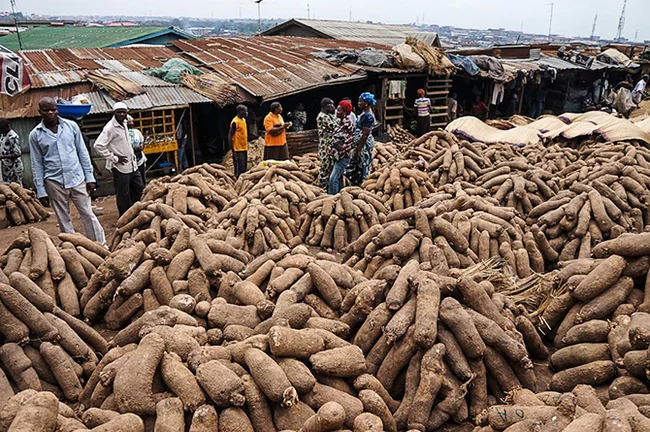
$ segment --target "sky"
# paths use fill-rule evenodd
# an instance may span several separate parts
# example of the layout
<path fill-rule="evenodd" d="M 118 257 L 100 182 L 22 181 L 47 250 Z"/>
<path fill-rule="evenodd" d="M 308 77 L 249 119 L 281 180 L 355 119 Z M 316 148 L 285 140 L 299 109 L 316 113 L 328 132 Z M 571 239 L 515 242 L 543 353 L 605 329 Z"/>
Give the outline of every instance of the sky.
<path fill-rule="evenodd" d="M 502 28 L 529 33 L 548 34 L 551 2 L 555 2 L 552 33 L 567 36 L 590 36 L 594 15 L 598 14 L 596 35 L 610 39 L 615 37 L 624 0 L 409 0 L 403 3 L 397 0 L 263 0 L 261 7 L 262 18 L 306 18 L 308 3 L 311 18 L 348 20 L 351 12 L 353 20 L 367 20 L 395 24 L 420 22 L 469 28 Z M 70 0 L 47 1 L 43 0 L 16 0 L 18 10 L 28 14 L 33 13 L 59 15 L 125 15 L 224 18 L 257 18 L 257 6 L 253 0 L 118 0 L 104 1 Z M 650 0 L 628 0 L 625 26 L 623 36 L 633 41 L 637 29 L 639 41 L 650 40 L 650 26 L 646 23 L 650 15 Z M 3 10 L 10 10 L 9 0 L 0 0 Z"/>

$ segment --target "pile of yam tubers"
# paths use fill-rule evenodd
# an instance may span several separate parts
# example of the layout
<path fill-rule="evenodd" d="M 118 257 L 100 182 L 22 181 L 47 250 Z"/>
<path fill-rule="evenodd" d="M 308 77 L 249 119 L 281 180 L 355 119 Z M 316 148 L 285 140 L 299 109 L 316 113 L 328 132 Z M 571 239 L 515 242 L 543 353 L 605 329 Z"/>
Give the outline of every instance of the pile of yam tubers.
<path fill-rule="evenodd" d="M 0 431 L 295 432 L 435 432 L 638 432 L 650 430 L 650 247 L 649 219 L 650 153 L 641 143 L 557 139 L 524 148 L 478 143 L 437 130 L 407 143 L 376 143 L 373 171 L 361 187 L 347 187 L 332 197 L 313 184 L 320 163 L 315 155 L 303 155 L 285 163 L 268 162 L 234 179 L 222 166 L 203 164 L 174 177 L 151 181 L 140 201 L 119 219 L 110 251 L 78 235 L 61 234 L 56 240 L 34 226 L 15 239 L 0 258 Z"/>

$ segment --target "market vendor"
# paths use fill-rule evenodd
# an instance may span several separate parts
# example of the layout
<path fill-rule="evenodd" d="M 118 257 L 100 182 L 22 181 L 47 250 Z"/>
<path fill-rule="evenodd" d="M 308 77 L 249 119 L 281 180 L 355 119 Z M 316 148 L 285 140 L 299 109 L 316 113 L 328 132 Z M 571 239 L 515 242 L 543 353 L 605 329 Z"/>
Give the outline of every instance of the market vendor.
<path fill-rule="evenodd" d="M 138 166 L 138 162 L 129 138 L 127 123 L 128 107 L 124 102 L 119 102 L 114 105 L 114 116 L 105 126 L 94 144 L 94 148 L 99 156 L 106 160 L 106 168 L 111 171 L 113 175 L 117 206 L 120 215 L 124 214 L 133 204 L 140 200 L 144 185 Z"/>
<path fill-rule="evenodd" d="M 414 107 L 417 113 L 417 130 L 418 136 L 422 136 L 428 132 L 430 128 L 431 117 L 430 117 L 432 109 L 431 103 L 430 99 L 426 97 L 426 93 L 424 89 L 418 89 L 417 94 L 418 98 L 415 100 Z"/>
<path fill-rule="evenodd" d="M 319 140 L 318 147 L 318 154 L 320 165 L 319 174 L 317 180 L 317 185 L 326 189 L 334 163 L 330 153 L 330 149 L 333 135 L 336 127 L 335 105 L 333 100 L 329 98 L 323 98 L 321 102 L 321 110 L 317 117 L 317 127 Z"/>
<path fill-rule="evenodd" d="M 292 122 L 284 122 L 282 115 L 282 105 L 278 102 L 273 102 L 270 107 L 270 111 L 264 120 L 264 126 L 266 133 L 264 145 L 264 151 L 263 160 L 289 160 L 289 155 L 286 134 L 287 129 L 291 128 Z"/>
<path fill-rule="evenodd" d="M 350 180 L 353 185 L 358 186 L 366 179 L 370 172 L 372 165 L 372 157 L 374 146 L 374 138 L 372 134 L 372 129 L 375 123 L 375 119 L 371 107 L 377 103 L 374 95 L 368 92 L 364 92 L 359 96 L 358 105 L 361 111 L 356 123 L 354 142 L 354 149 L 347 173 Z"/>
<path fill-rule="evenodd" d="M 89 153 L 83 142 L 81 131 L 76 123 L 59 117 L 56 103 L 54 99 L 47 97 L 39 101 L 39 110 L 42 120 L 30 133 L 29 140 L 30 158 L 37 198 L 46 207 L 51 205 L 57 218 L 61 232 L 68 233 L 75 233 L 70 214 L 70 200 L 74 203 L 78 211 L 87 237 L 104 245 L 106 244 L 105 233 L 99 221 L 91 209 L 91 195 L 95 190 L 96 186 Z"/>
<path fill-rule="evenodd" d="M 236 178 L 247 171 L 248 130 L 246 120 L 248 113 L 248 108 L 244 105 L 237 105 L 236 110 L 237 114 L 231 122 L 228 136 L 228 140 L 233 156 L 234 173 Z"/>

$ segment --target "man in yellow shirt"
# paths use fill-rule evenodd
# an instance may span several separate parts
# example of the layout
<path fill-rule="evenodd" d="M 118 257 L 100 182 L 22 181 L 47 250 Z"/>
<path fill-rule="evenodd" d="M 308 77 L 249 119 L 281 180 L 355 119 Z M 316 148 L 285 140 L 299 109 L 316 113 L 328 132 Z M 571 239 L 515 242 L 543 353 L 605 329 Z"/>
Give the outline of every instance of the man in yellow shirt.
<path fill-rule="evenodd" d="M 248 134 L 246 120 L 248 113 L 247 107 L 243 105 L 237 105 L 236 110 L 237 114 L 231 122 L 230 129 L 228 137 L 230 146 L 233 152 L 234 173 L 237 179 L 243 173 L 247 172 L 247 152 Z"/>
<path fill-rule="evenodd" d="M 282 115 L 282 105 L 278 102 L 273 102 L 270 107 L 270 113 L 264 118 L 264 127 L 266 131 L 264 149 L 264 160 L 289 160 L 289 155 L 286 136 L 286 130 L 292 126 L 291 122 L 284 122 Z"/>

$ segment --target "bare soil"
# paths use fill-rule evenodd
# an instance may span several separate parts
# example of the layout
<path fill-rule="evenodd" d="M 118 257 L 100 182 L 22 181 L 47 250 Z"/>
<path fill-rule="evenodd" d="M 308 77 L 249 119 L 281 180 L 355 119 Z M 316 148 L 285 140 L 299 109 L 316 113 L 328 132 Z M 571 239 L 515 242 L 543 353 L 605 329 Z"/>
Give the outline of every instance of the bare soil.
<path fill-rule="evenodd" d="M 33 225 L 45 231 L 55 239 L 59 232 L 58 222 L 53 210 L 47 207 L 50 217 L 45 221 L 29 225 L 15 226 L 4 229 L 0 229 L 0 254 L 10 245 L 12 241 L 29 227 Z M 108 244 L 110 244 L 115 228 L 115 224 L 119 216 L 115 200 L 115 196 L 110 196 L 93 199 L 92 203 L 99 220 L 104 229 Z M 84 233 L 83 227 L 80 220 L 78 212 L 73 204 L 71 204 L 71 211 L 74 228 L 77 232 Z"/>

